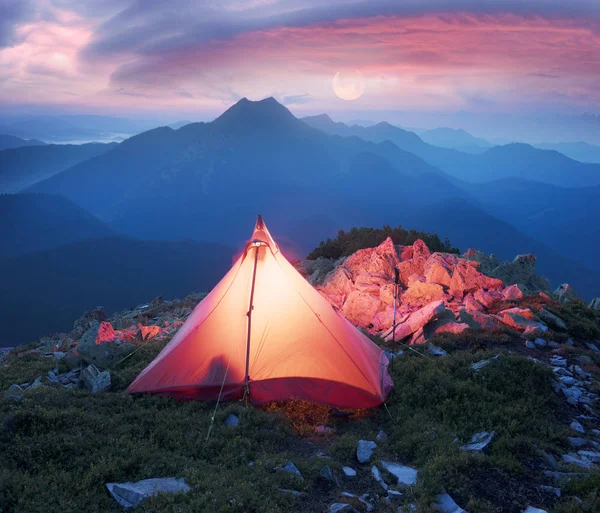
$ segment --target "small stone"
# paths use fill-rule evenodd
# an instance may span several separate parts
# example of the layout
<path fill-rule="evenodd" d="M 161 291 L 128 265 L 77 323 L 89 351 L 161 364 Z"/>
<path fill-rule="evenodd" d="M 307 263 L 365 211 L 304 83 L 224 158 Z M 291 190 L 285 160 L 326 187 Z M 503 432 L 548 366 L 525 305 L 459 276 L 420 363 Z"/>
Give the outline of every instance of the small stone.
<path fill-rule="evenodd" d="M 536 346 L 532 341 L 528 340 L 525 343 L 526 347 L 530 349 L 535 349 L 536 347 Z"/>
<path fill-rule="evenodd" d="M 36 389 L 41 386 L 42 386 L 42 376 L 40 376 L 36 378 L 36 379 L 28 388 L 28 390 L 31 390 Z"/>
<path fill-rule="evenodd" d="M 534 344 L 539 347 L 546 347 L 547 343 L 546 339 L 540 338 L 539 337 L 534 339 Z"/>
<path fill-rule="evenodd" d="M 381 442 L 387 440 L 388 436 L 385 432 L 384 430 L 380 430 L 377 435 L 376 437 L 376 441 L 379 442 Z"/>
<path fill-rule="evenodd" d="M 101 372 L 95 365 L 91 364 L 82 371 L 81 373 L 79 382 L 82 387 L 94 393 L 108 389 L 111 384 L 111 379 L 110 372 L 107 370 Z"/>
<path fill-rule="evenodd" d="M 592 343 L 588 343 L 586 344 L 588 348 L 596 352 L 600 352 L 600 349 L 596 344 Z"/>
<path fill-rule="evenodd" d="M 300 477 L 300 479 L 303 479 L 303 477 L 299 470 L 297 468 L 293 463 L 293 462 L 290 461 L 284 466 L 280 469 L 286 472 L 294 474 Z"/>
<path fill-rule="evenodd" d="M 528 506 L 522 513 L 548 513 L 546 512 L 548 511 L 537 508 L 536 508 L 532 506 Z"/>
<path fill-rule="evenodd" d="M 338 485 L 337 481 L 330 467 L 328 466 L 323 466 L 320 471 L 319 474 L 323 481 L 329 485 Z"/>
<path fill-rule="evenodd" d="M 581 355 L 577 357 L 576 356 L 576 361 L 580 364 L 587 365 L 585 364 L 590 365 L 594 363 L 591 357 L 590 357 L 586 355 Z"/>
<path fill-rule="evenodd" d="M 540 487 L 544 492 L 555 495 L 557 497 L 561 497 L 561 489 L 555 487 L 542 485 Z"/>
<path fill-rule="evenodd" d="M 600 463 L 600 452 L 596 452 L 585 450 L 581 450 L 577 452 L 580 456 L 589 460 L 594 463 Z"/>
<path fill-rule="evenodd" d="M 491 433 L 485 432 L 481 432 L 474 435 L 472 437 L 468 444 L 463 445 L 461 448 L 466 451 L 478 453 L 487 451 L 491 442 L 496 438 L 496 434 L 493 430 Z"/>
<path fill-rule="evenodd" d="M 569 386 L 571 386 L 577 384 L 578 382 L 576 379 L 571 376 L 565 375 L 564 375 L 559 378 L 561 382 Z"/>
<path fill-rule="evenodd" d="M 439 347 L 429 343 L 428 348 L 429 353 L 433 356 L 441 356 L 439 357 L 447 356 L 448 353 L 443 349 Z"/>
<path fill-rule="evenodd" d="M 238 427 L 240 420 L 236 415 L 232 414 L 230 414 L 226 419 L 224 424 L 228 427 L 234 428 Z"/>
<path fill-rule="evenodd" d="M 8 391 L 13 392 L 22 392 L 24 391 L 22 387 L 17 384 L 13 384 L 9 387 Z"/>
<path fill-rule="evenodd" d="M 570 427 L 571 429 L 580 433 L 584 433 L 585 431 L 582 425 L 577 421 L 573 421 L 570 425 Z"/>
<path fill-rule="evenodd" d="M 354 477 L 357 475 L 356 470 L 355 470 L 352 468 L 347 466 L 343 466 L 343 469 L 342 469 L 344 473 L 347 477 Z"/>
<path fill-rule="evenodd" d="M 383 479 L 379 470 L 374 464 L 371 469 L 372 474 L 375 480 L 381 485 L 383 489 L 387 491 L 388 490 L 388 486 Z"/>
<path fill-rule="evenodd" d="M 471 366 L 472 370 L 477 371 L 486 366 L 494 360 L 498 359 L 502 355 L 497 355 L 488 359 L 481 360 L 472 364 Z"/>
<path fill-rule="evenodd" d="M 107 483 L 106 486 L 113 497 L 120 505 L 127 509 L 135 507 L 141 503 L 146 498 L 162 493 L 169 493 L 188 492 L 190 488 L 183 479 L 167 478 L 157 478 L 153 479 L 148 479 L 136 482 L 116 483 Z"/>
<path fill-rule="evenodd" d="M 435 498 L 436 501 L 433 506 L 434 510 L 438 511 L 442 513 L 467 513 L 463 509 L 458 506 L 455 502 L 446 492 L 442 494 L 438 494 Z"/>
<path fill-rule="evenodd" d="M 369 461 L 377 445 L 374 441 L 360 440 L 358 443 L 356 454 L 357 454 L 357 458 L 360 463 L 365 463 Z"/>
<path fill-rule="evenodd" d="M 578 466 L 587 469 L 591 469 L 592 463 L 588 458 L 573 453 L 563 454 L 562 459 L 565 463 Z"/>
<path fill-rule="evenodd" d="M 381 461 L 381 464 L 384 469 L 396 477 L 398 485 L 410 486 L 415 484 L 417 480 L 418 471 L 415 469 L 395 463 L 396 462 Z"/>
<path fill-rule="evenodd" d="M 288 489 L 278 488 L 278 491 L 282 493 L 285 493 L 290 494 L 294 496 L 300 497 L 304 497 L 308 495 L 306 492 L 297 491 L 297 490 Z"/>
<path fill-rule="evenodd" d="M 568 437 L 568 440 L 571 446 L 575 448 L 579 448 L 584 446 L 587 445 L 587 441 L 583 438 L 577 437 Z"/>
<path fill-rule="evenodd" d="M 403 495 L 401 492 L 394 490 L 389 489 L 387 492 L 388 497 L 392 500 L 401 500 L 403 496 Z"/>
<path fill-rule="evenodd" d="M 329 513 L 339 513 L 344 511 L 348 511 L 349 512 L 353 510 L 352 506 L 350 504 L 344 503 L 334 503 L 330 505 L 329 509 Z"/>

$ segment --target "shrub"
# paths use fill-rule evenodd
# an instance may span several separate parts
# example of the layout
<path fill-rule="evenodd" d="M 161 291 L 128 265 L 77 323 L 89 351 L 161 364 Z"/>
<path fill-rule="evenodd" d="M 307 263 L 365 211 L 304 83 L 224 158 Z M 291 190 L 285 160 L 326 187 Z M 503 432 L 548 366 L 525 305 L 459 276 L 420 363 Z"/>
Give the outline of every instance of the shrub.
<path fill-rule="evenodd" d="M 387 225 L 382 228 L 352 228 L 348 233 L 341 229 L 336 238 L 324 241 L 307 256 L 308 260 L 314 260 L 320 257 L 335 259 L 352 254 L 360 249 L 375 247 L 382 243 L 388 236 L 397 245 L 411 245 L 418 239 L 422 239 L 432 251 L 459 253 L 458 248 L 453 247 L 447 238 L 442 242 L 438 235 L 416 230 L 406 230 L 400 226 L 393 228 Z"/>

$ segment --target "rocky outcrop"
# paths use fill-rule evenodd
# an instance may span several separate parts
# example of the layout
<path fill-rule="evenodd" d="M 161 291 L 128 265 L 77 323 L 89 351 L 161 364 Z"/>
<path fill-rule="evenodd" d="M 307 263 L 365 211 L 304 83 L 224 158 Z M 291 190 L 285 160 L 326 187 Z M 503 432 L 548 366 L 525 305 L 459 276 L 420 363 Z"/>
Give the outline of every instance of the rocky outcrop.
<path fill-rule="evenodd" d="M 600 297 L 596 297 L 589 303 L 589 307 L 595 310 L 596 310 L 600 311 Z"/>
<path fill-rule="evenodd" d="M 573 289 L 569 284 L 565 283 L 560 285 L 553 293 L 555 297 L 560 303 L 565 304 L 575 300 L 579 300 L 578 296 Z"/>
<path fill-rule="evenodd" d="M 500 263 L 496 257 L 470 250 L 462 256 L 436 252 L 432 254 L 423 241 L 418 240 L 411 246 L 395 246 L 389 238 L 378 247 L 359 250 L 344 260 L 340 260 L 332 268 L 323 262 L 299 265 L 322 278 L 322 269 L 331 269 L 317 288 L 341 313 L 353 323 L 391 341 L 394 312 L 393 306 L 395 295 L 397 299 L 395 340 L 405 339 L 414 344 L 425 342 L 438 333 L 460 333 L 466 329 L 496 329 L 507 326 L 527 334 L 546 331 L 545 323 L 530 311 L 524 312 L 511 311 L 511 306 L 517 307 L 531 291 L 548 290 L 548 281 L 535 275 L 535 257 L 531 255 L 520 255 L 511 262 Z M 394 283 L 394 267 L 398 268 L 399 282 L 397 289 Z M 499 306 L 505 306 L 498 315 Z M 506 287 L 501 276 L 507 280 Z"/>

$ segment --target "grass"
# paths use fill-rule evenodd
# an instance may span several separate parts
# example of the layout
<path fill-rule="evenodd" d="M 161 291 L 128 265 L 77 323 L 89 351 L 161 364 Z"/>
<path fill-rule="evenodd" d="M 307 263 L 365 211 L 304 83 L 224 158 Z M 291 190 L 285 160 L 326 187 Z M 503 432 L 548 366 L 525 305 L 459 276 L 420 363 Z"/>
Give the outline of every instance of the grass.
<path fill-rule="evenodd" d="M 1 512 L 104 512 L 121 511 L 104 486 L 108 482 L 132 481 L 153 477 L 184 477 L 193 490 L 187 494 L 158 496 L 143 503 L 140 512 L 324 512 L 328 505 L 339 500 L 339 491 L 324 485 L 318 471 L 329 464 L 345 490 L 376 495 L 383 492 L 370 476 L 370 465 L 359 465 L 354 454 L 360 438 L 373 440 L 381 428 L 389 435 L 387 440 L 379 443 L 372 461 L 396 460 L 419 469 L 419 484 L 406 495 L 423 512 L 431 511 L 432 498 L 443 488 L 468 512 L 521 512 L 529 503 L 552 508 L 557 500 L 539 492 L 541 452 L 563 453 L 570 420 L 561 399 L 552 389 L 551 371 L 519 355 L 507 354 L 515 340 L 511 333 L 494 334 L 439 338 L 435 343 L 452 352 L 448 357 L 432 359 L 409 352 L 395 361 L 392 373 L 396 388 L 385 408 L 357 412 L 350 418 L 333 417 L 328 408 L 297 400 L 257 409 L 236 402 L 220 405 L 209 442 L 205 441 L 215 403 L 183 402 L 153 396 L 133 398 L 122 391 L 158 352 L 164 343 L 151 342 L 111 370 L 113 384 L 111 392 L 97 393 L 42 388 L 26 393 L 23 402 L 0 399 L 0 507 Z M 5 391 L 11 383 L 31 381 L 54 367 L 55 361 L 30 354 L 12 355 L 7 366 L 0 367 L 0 385 Z M 469 455 L 458 448 L 475 433 L 484 430 L 499 434 L 488 455 Z M 572 482 L 572 495 L 593 495 L 597 481 Z M 567 496 L 556 506 L 560 512 L 586 511 Z M 290 460 L 300 469 L 304 479 L 274 469 Z M 476 373 L 470 364 L 499 352 L 504 354 Z M 231 412 L 241 417 L 239 429 L 226 428 L 223 421 Z M 342 477 L 342 464 L 358 469 L 359 476 L 353 480 Z M 282 488 L 308 492 L 307 498 L 295 498 L 277 489 Z M 333 433 L 317 433 L 317 425 L 332 426 Z M 377 511 L 393 511 L 397 508 L 376 502 Z M 329 459 L 316 456 L 322 451 Z"/>

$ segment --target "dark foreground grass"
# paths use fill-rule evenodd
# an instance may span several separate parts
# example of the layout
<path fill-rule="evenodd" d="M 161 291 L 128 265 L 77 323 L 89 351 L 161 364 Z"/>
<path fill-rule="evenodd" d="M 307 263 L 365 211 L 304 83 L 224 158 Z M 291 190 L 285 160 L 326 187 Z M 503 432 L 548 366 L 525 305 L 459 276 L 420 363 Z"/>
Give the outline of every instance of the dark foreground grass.
<path fill-rule="evenodd" d="M 355 459 L 356 442 L 361 438 L 374 440 L 378 431 L 384 428 L 389 438 L 379 444 L 372 461 L 395 460 L 420 468 L 418 485 L 405 495 L 423 512 L 430 511 L 434 495 L 444 488 L 469 512 L 519 512 L 529 504 L 571 512 L 586 510 L 565 500 L 563 506 L 554 504 L 556 499 L 539 492 L 543 474 L 540 465 L 542 451 L 564 452 L 569 419 L 553 388 L 550 370 L 523 357 L 506 354 L 475 373 L 470 369 L 471 363 L 494 354 L 480 341 L 468 344 L 461 351 L 458 343 L 447 340 L 446 347 L 456 349 L 450 356 L 436 360 L 408 353 L 395 361 L 393 371 L 396 388 L 385 408 L 359 412 L 351 418 L 333 417 L 326 408 L 298 401 L 257 409 L 238 403 L 220 405 L 210 437 L 206 438 L 215 404 L 150 397 L 133 398 L 122 391 L 162 347 L 152 342 L 112 370 L 113 390 L 99 394 L 43 388 L 27 393 L 23 401 L 14 403 L 5 398 L 0 403 L 0 512 L 108 512 L 121 510 L 105 489 L 105 483 L 167 476 L 184 477 L 193 490 L 185 495 L 162 495 L 143 502 L 140 512 L 320 512 L 339 499 L 339 490 L 328 489 L 318 474 L 323 465 L 330 465 L 345 491 L 383 493 L 370 476 L 370 465 L 360 466 Z M 53 360 L 28 355 L 9 358 L 10 364 L 0 369 L 0 386 L 5 390 L 12 383 L 31 381 L 54 366 Z M 499 434 L 488 455 L 469 455 L 458 449 L 474 432 L 494 430 Z M 274 469 L 291 459 L 302 472 L 304 479 Z M 572 483 L 573 493 L 586 494 L 598 481 Z M 232 412 L 241 418 L 238 429 L 224 427 L 224 419 Z M 342 464 L 359 469 L 356 480 L 343 479 Z M 281 488 L 309 492 L 303 499 L 282 492 Z M 334 428 L 333 433 L 317 434 L 315 427 L 324 424 Z M 396 511 L 396 507 L 375 501 L 377 511 Z M 331 459 L 317 457 L 319 451 Z"/>

